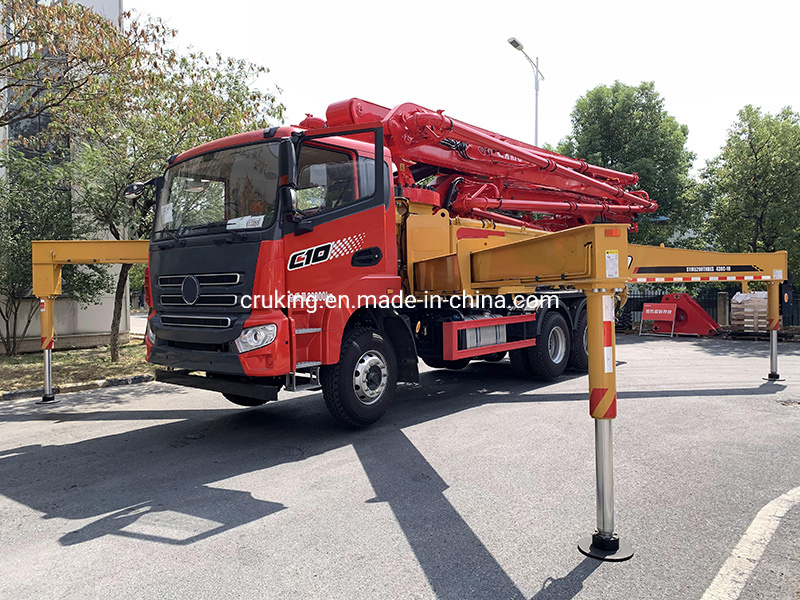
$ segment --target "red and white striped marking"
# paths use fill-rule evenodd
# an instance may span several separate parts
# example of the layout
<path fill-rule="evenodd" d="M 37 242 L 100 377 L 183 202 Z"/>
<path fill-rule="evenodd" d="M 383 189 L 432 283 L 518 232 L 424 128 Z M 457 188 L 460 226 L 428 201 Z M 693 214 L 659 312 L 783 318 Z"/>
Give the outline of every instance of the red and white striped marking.
<path fill-rule="evenodd" d="M 604 361 L 605 373 L 614 373 L 614 355 L 613 348 L 614 324 L 615 320 L 614 315 L 614 304 L 613 297 L 609 295 L 603 295 L 602 299 L 603 303 L 603 329 Z"/>
<path fill-rule="evenodd" d="M 703 276 L 681 277 L 634 277 L 630 279 L 630 283 L 645 283 L 668 282 L 688 282 L 711 281 L 739 281 L 762 280 L 770 280 L 773 278 L 768 275 L 748 275 L 746 276 Z"/>
<path fill-rule="evenodd" d="M 590 387 L 589 408 L 590 416 L 596 419 L 612 419 L 616 417 L 616 394 L 612 376 L 604 380 L 612 386 L 608 387 Z M 615 365 L 614 354 L 614 303 L 613 296 L 604 294 L 602 298 L 604 363 L 604 374 L 613 374 Z"/>

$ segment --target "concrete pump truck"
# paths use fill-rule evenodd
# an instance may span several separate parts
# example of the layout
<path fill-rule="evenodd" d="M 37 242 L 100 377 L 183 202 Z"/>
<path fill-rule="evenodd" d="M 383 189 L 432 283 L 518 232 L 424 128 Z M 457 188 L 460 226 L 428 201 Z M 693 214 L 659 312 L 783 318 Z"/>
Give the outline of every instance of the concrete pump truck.
<path fill-rule="evenodd" d="M 725 255 L 627 245 L 627 231 L 636 231 L 638 215 L 658 208 L 645 191 L 635 189 L 637 176 L 587 164 L 450 118 L 409 102 L 390 109 L 355 98 L 330 105 L 324 119 L 309 116 L 297 126 L 275 127 L 216 140 L 172 157 L 164 176 L 154 180 L 158 204 L 149 251 L 147 294 L 150 311 L 146 339 L 149 362 L 165 367 L 156 374 L 161 381 L 218 391 L 235 404 L 253 406 L 277 399 L 281 387 L 320 386 L 332 416 L 351 426 L 367 426 L 380 418 L 391 404 L 397 383 L 419 381 L 418 358 L 433 368 L 462 369 L 473 360 L 501 361 L 508 353 L 513 369 L 529 377 L 553 379 L 569 368 L 589 369 L 591 332 L 587 333 L 587 304 L 597 297 L 599 368 L 608 373 L 613 356 L 613 301 L 622 298 L 629 277 L 658 280 L 782 279 L 786 255 Z M 592 390 L 592 416 L 612 419 L 616 403 Z M 132 184 L 128 195 L 143 194 L 144 184 Z"/>
<path fill-rule="evenodd" d="M 411 103 L 390 109 L 354 98 L 329 106 L 325 119 L 309 117 L 295 127 L 274 127 L 217 140 L 172 157 L 164 175 L 151 181 L 158 199 L 151 241 L 45 241 L 33 243 L 34 293 L 40 300 L 45 373 L 43 402 L 54 402 L 51 372 L 54 302 L 61 289 L 61 266 L 71 263 L 149 262 L 145 289 L 150 310 L 146 335 L 148 361 L 166 368 L 155 371 L 160 381 L 218 391 L 235 404 L 255 406 L 277 399 L 281 387 L 320 386 L 329 412 L 349 426 L 362 427 L 377 421 L 391 404 L 398 381 L 418 382 L 418 358 L 434 368 L 460 369 L 473 360 L 501 361 L 508 353 L 512 367 L 526 376 L 553 379 L 568 367 L 588 371 L 588 410 L 595 423 L 597 530 L 579 541 L 580 552 L 603 560 L 626 561 L 634 552 L 614 530 L 612 423 L 617 414 L 614 312 L 629 282 L 766 281 L 770 338 L 770 380 L 777 380 L 777 336 L 779 325 L 779 285 L 787 276 L 787 252 L 731 254 L 628 244 L 627 232 L 637 230 L 637 216 L 657 209 L 645 191 L 635 189 L 637 176 L 589 165 L 462 122 Z M 131 184 L 125 194 L 134 200 L 148 184 Z"/>

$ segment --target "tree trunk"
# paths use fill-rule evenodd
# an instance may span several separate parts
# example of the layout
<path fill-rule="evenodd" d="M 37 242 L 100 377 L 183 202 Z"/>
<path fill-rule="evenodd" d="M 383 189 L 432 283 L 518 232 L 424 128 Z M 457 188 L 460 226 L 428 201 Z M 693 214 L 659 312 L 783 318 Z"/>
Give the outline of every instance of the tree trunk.
<path fill-rule="evenodd" d="M 110 357 L 112 362 L 117 362 L 119 359 L 119 329 L 123 304 L 126 300 L 125 289 L 128 277 L 132 264 L 121 264 L 120 271 L 116 287 L 113 313 L 110 336 Z"/>
<path fill-rule="evenodd" d="M 0 306 L 0 319 L 4 320 L 5 333 L 0 332 L 0 336 L 6 355 L 10 356 L 17 354 L 22 343 L 27 333 L 34 316 L 39 308 L 38 300 L 32 304 L 31 308 L 25 318 L 25 324 L 20 335 L 17 332 L 21 318 L 19 313 L 22 307 L 23 302 L 22 298 L 16 297 L 4 299 L 4 306 Z"/>

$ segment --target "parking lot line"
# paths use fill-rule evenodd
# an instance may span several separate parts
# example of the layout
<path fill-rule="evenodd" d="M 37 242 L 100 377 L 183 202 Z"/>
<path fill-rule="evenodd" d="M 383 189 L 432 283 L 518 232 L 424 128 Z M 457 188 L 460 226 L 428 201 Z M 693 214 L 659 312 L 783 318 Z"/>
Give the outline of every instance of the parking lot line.
<path fill-rule="evenodd" d="M 796 487 L 767 504 L 759 512 L 704 594 L 701 600 L 736 600 L 759 562 L 766 548 L 784 516 L 796 505 L 800 502 L 800 487 Z"/>

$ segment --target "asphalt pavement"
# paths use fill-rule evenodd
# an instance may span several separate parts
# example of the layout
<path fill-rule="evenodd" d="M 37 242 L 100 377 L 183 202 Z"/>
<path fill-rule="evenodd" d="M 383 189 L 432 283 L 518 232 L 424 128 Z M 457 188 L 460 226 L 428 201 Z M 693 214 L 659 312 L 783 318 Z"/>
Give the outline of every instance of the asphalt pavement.
<path fill-rule="evenodd" d="M 752 567 L 738 584 L 712 588 L 717 598 L 798 600 L 800 587 L 800 507 L 790 505 L 764 529 L 757 526 L 766 506 L 800 485 L 800 344 L 780 343 L 780 371 L 786 382 L 763 382 L 768 370 L 767 342 L 618 337 L 619 417 L 614 421 L 616 521 L 619 534 L 634 547 L 635 557 L 624 563 L 602 563 L 579 554 L 576 542 L 595 527 L 594 441 L 584 376 L 571 374 L 550 385 L 514 378 L 508 363 L 475 363 L 460 372 L 424 369 L 421 385 L 402 385 L 390 413 L 366 431 L 345 430 L 329 417 L 319 392 L 283 393 L 285 400 L 250 409 L 235 407 L 218 394 L 153 383 L 61 395 L 59 404 L 45 407 L 28 400 L 0 402 L 0 599 L 174 598 L 335 599 L 701 599 L 737 548 L 760 548 L 760 554 L 733 558 Z"/>

